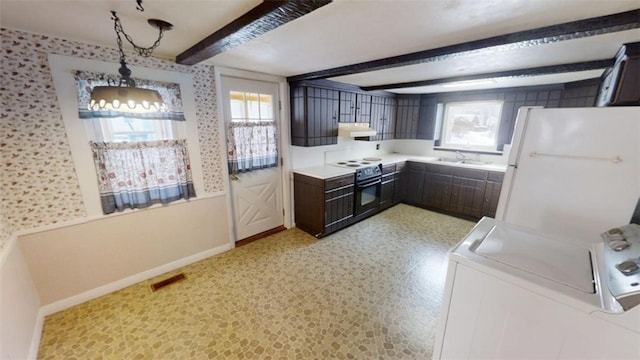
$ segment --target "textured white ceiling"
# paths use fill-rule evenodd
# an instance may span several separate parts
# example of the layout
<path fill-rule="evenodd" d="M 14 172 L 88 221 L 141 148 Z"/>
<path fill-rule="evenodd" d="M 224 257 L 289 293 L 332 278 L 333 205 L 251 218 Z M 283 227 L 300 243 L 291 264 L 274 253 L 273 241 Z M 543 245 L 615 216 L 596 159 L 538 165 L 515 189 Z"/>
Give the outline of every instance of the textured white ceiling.
<path fill-rule="evenodd" d="M 334 0 L 334 2 L 232 50 L 209 59 L 207 63 L 283 76 L 289 76 L 455 44 L 518 31 L 631 10 L 639 7 L 638 0 L 345 0 Z M 200 40 L 259 4 L 261 0 L 144 0 L 145 12 L 136 11 L 134 0 L 1 0 L 0 5 L 0 26 L 108 46 L 115 47 L 115 35 L 109 10 L 117 10 L 125 29 L 139 45 L 149 46 L 158 33 L 145 22 L 149 18 L 159 18 L 173 23 L 175 29 L 168 32 L 153 56 L 173 58 Z M 445 61 L 340 77 L 341 81 L 362 85 L 422 80 L 491 71 L 498 71 L 612 57 L 622 43 L 640 41 L 638 30 L 479 56 L 471 55 L 452 58 Z M 547 81 L 556 82 L 551 76 Z"/>

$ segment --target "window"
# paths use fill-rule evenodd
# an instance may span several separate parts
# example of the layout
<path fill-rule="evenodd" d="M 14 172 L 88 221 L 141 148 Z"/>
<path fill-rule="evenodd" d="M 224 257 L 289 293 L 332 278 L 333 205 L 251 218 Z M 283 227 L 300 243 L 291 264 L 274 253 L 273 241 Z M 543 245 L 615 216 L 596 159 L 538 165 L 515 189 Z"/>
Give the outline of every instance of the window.
<path fill-rule="evenodd" d="M 185 120 L 182 110 L 182 103 L 179 85 L 154 81 L 140 81 L 144 86 L 161 92 L 170 109 L 169 114 L 159 113 L 131 114 L 112 110 L 106 111 L 87 110 L 87 104 L 91 90 L 94 86 L 107 84 L 106 75 L 77 71 L 75 75 L 78 92 L 78 115 L 85 123 L 88 135 L 97 178 L 103 214 L 108 214 L 126 209 L 143 208 L 157 203 L 166 204 L 177 200 L 195 197 L 195 194 L 186 140 L 179 138 L 176 124 Z"/>
<path fill-rule="evenodd" d="M 178 132 L 174 121 L 166 120 L 156 120 L 140 119 L 125 117 L 118 117 L 114 118 L 102 118 L 84 120 L 91 125 L 88 125 L 91 131 L 90 138 L 96 141 L 113 142 L 134 142 L 145 141 L 168 140 L 178 139 Z"/>
<path fill-rule="evenodd" d="M 55 93 L 58 99 L 75 169 L 87 217 L 98 218 L 104 214 L 101 191 L 96 175 L 95 161 L 90 141 L 102 141 L 92 136 L 94 132 L 87 117 L 80 116 L 80 110 L 87 112 L 85 98 L 89 98 L 88 91 L 79 92 L 78 71 L 85 73 L 100 74 L 112 73 L 116 77 L 117 64 L 54 54 L 49 54 L 48 58 L 55 87 Z M 207 193 L 202 170 L 202 161 L 197 119 L 195 109 L 195 95 L 192 75 L 180 72 L 132 66 L 134 74 L 154 82 L 160 82 L 164 85 L 168 84 L 174 95 L 166 97 L 162 92 L 163 100 L 171 99 L 171 106 L 176 106 L 173 111 L 163 114 L 163 119 L 176 121 L 169 122 L 177 130 L 171 135 L 179 139 L 186 139 L 191 176 L 195 192 L 199 197 Z M 211 184 L 211 191 L 218 193 L 217 184 Z M 141 80 L 137 85 L 144 86 L 145 81 Z M 95 79 L 92 75 L 89 79 Z"/>
<path fill-rule="evenodd" d="M 447 103 L 444 108 L 444 113 L 442 121 L 442 133 L 439 147 L 462 150 L 487 151 L 496 151 L 498 144 L 498 134 L 500 123 L 503 101 L 477 101 L 475 102 L 457 102 Z"/>

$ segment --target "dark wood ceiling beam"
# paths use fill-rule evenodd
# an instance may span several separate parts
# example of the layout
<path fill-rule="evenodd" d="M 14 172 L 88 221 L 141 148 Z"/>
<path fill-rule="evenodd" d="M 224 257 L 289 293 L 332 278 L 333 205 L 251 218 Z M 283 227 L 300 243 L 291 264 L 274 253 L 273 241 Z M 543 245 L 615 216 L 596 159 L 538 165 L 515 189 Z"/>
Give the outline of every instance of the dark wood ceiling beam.
<path fill-rule="evenodd" d="M 493 53 L 499 51 L 539 45 L 575 39 L 640 28 L 640 8 L 626 12 L 581 20 L 482 39 L 423 51 L 334 68 L 288 77 L 288 82 L 328 78 L 409 65 L 446 60 L 464 53 L 481 53 L 486 52 Z"/>
<path fill-rule="evenodd" d="M 208 59 L 218 54 L 236 47 L 245 43 L 263 34 L 309 13 L 332 2 L 332 0 L 266 0 L 248 12 L 202 40 L 177 56 L 176 62 L 180 64 L 192 65 Z"/>
<path fill-rule="evenodd" d="M 360 88 L 366 91 L 396 89 L 435 85 L 464 81 L 501 78 L 510 77 L 525 77 L 545 75 L 563 73 L 603 69 L 613 65 L 616 59 L 611 59 L 599 60 L 584 62 L 523 69 L 469 75 L 418 81 L 390 84 L 366 86 Z"/>

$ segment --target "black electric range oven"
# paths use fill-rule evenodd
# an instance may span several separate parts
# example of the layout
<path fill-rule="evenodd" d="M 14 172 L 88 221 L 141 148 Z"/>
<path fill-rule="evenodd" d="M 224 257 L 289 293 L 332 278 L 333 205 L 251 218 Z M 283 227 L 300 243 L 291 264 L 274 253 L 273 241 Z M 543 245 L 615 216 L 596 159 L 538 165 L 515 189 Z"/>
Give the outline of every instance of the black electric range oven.
<path fill-rule="evenodd" d="M 359 168 L 356 170 L 355 191 L 355 195 L 354 216 L 356 217 L 368 212 L 378 210 L 380 202 L 381 192 L 382 173 L 380 164 L 379 165 L 371 166 Z"/>

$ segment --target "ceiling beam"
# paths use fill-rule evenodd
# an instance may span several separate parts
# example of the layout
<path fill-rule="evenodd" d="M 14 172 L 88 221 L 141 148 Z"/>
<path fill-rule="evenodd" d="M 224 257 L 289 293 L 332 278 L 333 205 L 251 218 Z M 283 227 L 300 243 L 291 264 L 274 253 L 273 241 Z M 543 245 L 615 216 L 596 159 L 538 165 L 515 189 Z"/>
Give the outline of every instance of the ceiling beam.
<path fill-rule="evenodd" d="M 197 43 L 177 56 L 176 62 L 180 64 L 193 65 L 243 44 L 263 34 L 309 13 L 332 2 L 332 0 L 266 0 L 243 15 Z"/>
<path fill-rule="evenodd" d="M 626 12 L 581 20 L 518 32 L 422 51 L 381 59 L 344 66 L 303 74 L 296 75 L 286 78 L 290 82 L 327 78 L 385 69 L 402 66 L 446 60 L 464 53 L 474 53 L 493 52 L 505 50 L 551 43 L 640 28 L 640 8 Z"/>
<path fill-rule="evenodd" d="M 604 69 L 613 65 L 616 59 L 608 59 L 566 64 L 504 71 L 469 75 L 417 81 L 401 83 L 367 86 L 360 87 L 366 91 L 395 89 L 444 84 L 454 82 L 511 77 L 525 77 L 534 76 L 591 70 Z"/>

